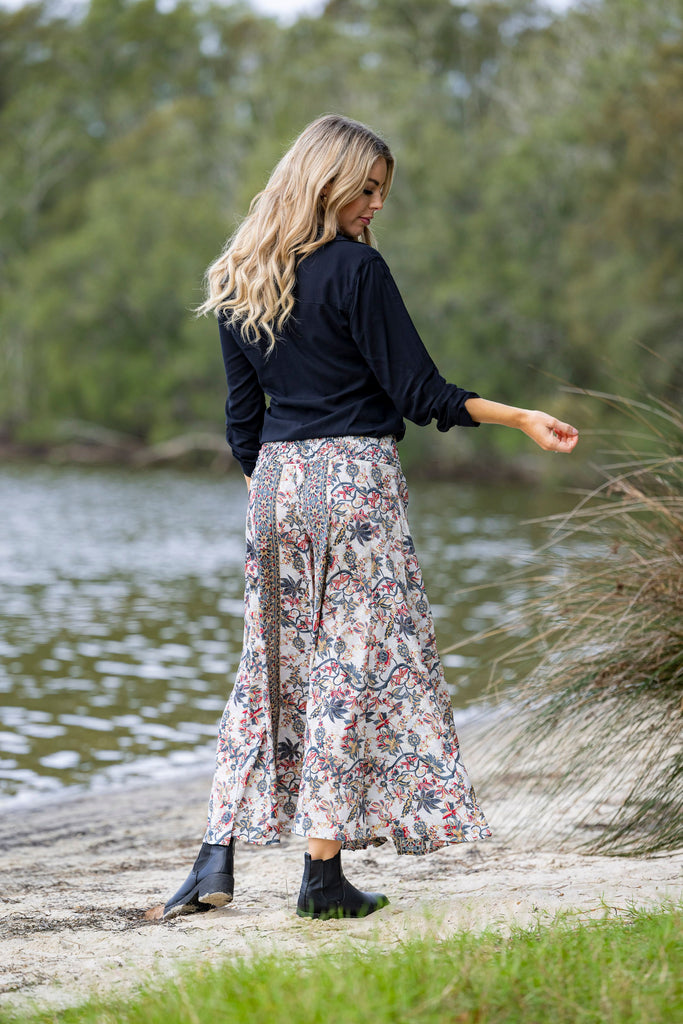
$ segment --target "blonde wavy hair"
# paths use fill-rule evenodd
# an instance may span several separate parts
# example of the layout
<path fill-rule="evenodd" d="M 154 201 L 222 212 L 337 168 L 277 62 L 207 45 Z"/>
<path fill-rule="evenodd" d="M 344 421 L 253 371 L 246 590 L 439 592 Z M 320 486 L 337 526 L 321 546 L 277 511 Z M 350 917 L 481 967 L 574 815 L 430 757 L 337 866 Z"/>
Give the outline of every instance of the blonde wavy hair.
<path fill-rule="evenodd" d="M 388 195 L 393 173 L 394 159 L 386 143 L 367 126 L 339 115 L 324 115 L 308 125 L 276 166 L 265 188 L 253 198 L 247 216 L 206 272 L 207 297 L 196 313 L 201 314 L 212 312 L 238 327 L 247 342 L 266 341 L 269 353 L 293 310 L 296 269 L 300 261 L 336 236 L 338 211 L 363 193 L 373 163 L 381 156 L 387 163 L 387 173 L 382 195 Z M 375 239 L 368 226 L 358 238 L 375 247 Z"/>

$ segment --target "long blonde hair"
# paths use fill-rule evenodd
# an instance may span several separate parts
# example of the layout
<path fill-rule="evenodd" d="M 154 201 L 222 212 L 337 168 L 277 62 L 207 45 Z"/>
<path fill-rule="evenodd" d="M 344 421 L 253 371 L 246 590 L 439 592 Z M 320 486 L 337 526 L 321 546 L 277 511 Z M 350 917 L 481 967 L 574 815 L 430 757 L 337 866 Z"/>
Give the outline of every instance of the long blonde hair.
<path fill-rule="evenodd" d="M 239 327 L 243 338 L 252 343 L 264 339 L 270 352 L 293 309 L 295 274 L 299 262 L 336 236 L 338 210 L 362 194 L 373 163 L 381 156 L 386 161 L 387 171 L 383 194 L 388 195 L 395 161 L 386 143 L 367 126 L 339 115 L 325 115 L 308 125 L 274 169 L 266 186 L 252 201 L 247 216 L 206 272 L 207 298 L 197 311 L 200 315 L 213 311 Z M 367 225 L 361 235 L 363 242 L 375 246 L 374 236 Z"/>

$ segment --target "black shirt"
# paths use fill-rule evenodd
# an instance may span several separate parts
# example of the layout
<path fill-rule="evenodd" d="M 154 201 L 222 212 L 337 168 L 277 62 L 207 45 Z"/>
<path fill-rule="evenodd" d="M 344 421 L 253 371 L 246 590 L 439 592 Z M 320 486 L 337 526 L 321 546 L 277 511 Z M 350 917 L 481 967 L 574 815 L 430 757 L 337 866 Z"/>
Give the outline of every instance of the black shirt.
<path fill-rule="evenodd" d="M 270 355 L 265 357 L 265 345 L 244 342 L 238 329 L 218 320 L 228 387 L 226 407 L 226 439 L 246 475 L 251 476 L 261 443 L 333 436 L 395 436 L 399 440 L 405 435 L 404 417 L 422 426 L 436 418 L 438 430 L 445 431 L 454 425 L 477 426 L 465 408 L 466 399 L 479 396 L 443 380 L 416 331 L 385 261 L 376 250 L 341 234 L 302 261 L 297 270 L 294 310 Z M 264 393 L 271 398 L 267 409 Z"/>

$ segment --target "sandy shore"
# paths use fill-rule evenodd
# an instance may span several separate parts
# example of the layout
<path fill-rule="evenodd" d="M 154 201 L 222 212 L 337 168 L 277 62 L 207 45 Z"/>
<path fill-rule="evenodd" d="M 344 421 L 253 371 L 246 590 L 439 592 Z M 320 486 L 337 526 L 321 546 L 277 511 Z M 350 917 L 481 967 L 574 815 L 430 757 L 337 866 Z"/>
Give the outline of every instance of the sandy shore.
<path fill-rule="evenodd" d="M 161 924 L 144 919 L 145 911 L 168 898 L 186 876 L 201 840 L 209 781 L 207 774 L 138 788 L 85 795 L 75 799 L 6 811 L 0 818 L 2 861 L 0 911 L 0 1008 L 29 1009 L 37 1003 L 58 1007 L 80 1002 L 90 992 L 125 988 L 140 978 L 158 979 L 184 960 L 207 960 L 279 950 L 300 956 L 349 944 L 396 944 L 417 933 L 431 930 L 442 936 L 458 929 L 528 922 L 567 911 L 586 917 L 657 904 L 668 898 L 683 900 L 683 854 L 642 858 L 598 857 L 576 852 L 566 811 L 549 829 L 547 814 L 539 821 L 525 788 L 492 769 L 485 731 L 473 725 L 460 729 L 465 759 L 477 783 L 478 794 L 495 834 L 492 840 L 448 848 L 422 858 L 397 857 L 390 846 L 344 855 L 345 871 L 360 886 L 385 891 L 392 905 L 364 921 L 316 922 L 299 920 L 294 914 L 305 843 L 291 836 L 279 847 L 237 846 L 235 900 L 229 907 Z"/>

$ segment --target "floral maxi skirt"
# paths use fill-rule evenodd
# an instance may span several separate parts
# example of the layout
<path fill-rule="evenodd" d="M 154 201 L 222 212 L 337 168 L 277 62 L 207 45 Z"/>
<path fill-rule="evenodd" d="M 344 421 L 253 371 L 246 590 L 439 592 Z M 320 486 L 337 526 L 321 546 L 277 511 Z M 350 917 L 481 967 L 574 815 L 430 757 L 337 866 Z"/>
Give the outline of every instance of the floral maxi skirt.
<path fill-rule="evenodd" d="M 253 475 L 248 505 L 244 647 L 235 684 L 221 721 L 205 842 L 224 844 L 232 837 L 260 844 L 277 843 L 282 832 L 340 841 L 345 849 L 358 849 L 392 840 L 399 854 L 422 854 L 445 845 L 487 837 L 491 834 L 461 760 L 450 700 L 436 646 L 433 623 L 407 521 L 407 490 L 393 438 L 341 437 L 264 444 Z"/>

